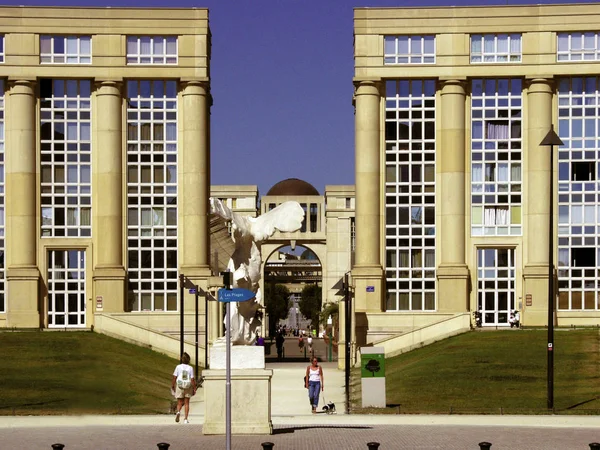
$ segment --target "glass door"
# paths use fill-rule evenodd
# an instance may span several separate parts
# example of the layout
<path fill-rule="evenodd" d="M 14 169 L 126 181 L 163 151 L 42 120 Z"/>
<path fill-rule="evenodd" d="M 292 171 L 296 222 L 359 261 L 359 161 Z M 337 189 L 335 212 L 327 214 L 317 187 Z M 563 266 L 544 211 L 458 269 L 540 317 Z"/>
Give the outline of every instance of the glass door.
<path fill-rule="evenodd" d="M 499 248 L 481 248 L 477 250 L 478 256 L 478 309 L 482 315 L 482 326 L 509 326 L 510 313 L 515 309 L 515 249 Z"/>
<path fill-rule="evenodd" d="M 48 255 L 48 328 L 86 327 L 86 291 L 85 268 L 85 250 L 73 249 L 71 250 L 49 250 Z"/>

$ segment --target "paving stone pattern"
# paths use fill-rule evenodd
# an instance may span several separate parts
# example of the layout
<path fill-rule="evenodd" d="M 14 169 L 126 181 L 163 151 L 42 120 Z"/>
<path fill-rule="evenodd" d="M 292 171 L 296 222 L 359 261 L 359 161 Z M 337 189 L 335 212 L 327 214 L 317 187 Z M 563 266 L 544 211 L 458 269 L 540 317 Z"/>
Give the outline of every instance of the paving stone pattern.
<path fill-rule="evenodd" d="M 352 450 L 367 449 L 367 442 L 376 441 L 380 443 L 380 450 L 404 449 L 417 450 L 460 450 L 479 449 L 478 442 L 487 441 L 492 442 L 492 450 L 589 450 L 589 443 L 600 441 L 600 429 L 568 429 L 487 427 L 479 426 L 415 426 L 341 425 L 335 426 L 299 425 L 275 426 L 275 433 L 270 436 L 232 436 L 232 450 L 262 450 L 261 443 L 269 441 L 275 443 L 274 450 L 298 450 L 319 449 Z M 157 443 L 166 442 L 170 444 L 169 450 L 225 449 L 225 436 L 204 436 L 201 432 L 201 425 L 194 424 L 186 425 L 172 423 L 172 425 L 150 426 L 70 426 L 51 428 L 12 428 L 0 429 L 0 448 L 8 450 L 49 450 L 54 442 L 65 444 L 65 450 L 157 450 Z"/>

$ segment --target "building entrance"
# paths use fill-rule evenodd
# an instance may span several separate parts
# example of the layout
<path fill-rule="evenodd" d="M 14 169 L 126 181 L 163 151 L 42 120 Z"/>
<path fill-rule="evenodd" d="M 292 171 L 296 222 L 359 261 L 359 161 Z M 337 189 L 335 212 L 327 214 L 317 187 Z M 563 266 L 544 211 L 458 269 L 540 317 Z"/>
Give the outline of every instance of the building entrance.
<path fill-rule="evenodd" d="M 515 309 L 515 249 L 499 248 L 481 248 L 477 250 L 478 256 L 478 309 L 482 315 L 482 326 L 509 326 L 510 313 Z"/>
<path fill-rule="evenodd" d="M 48 328 L 86 327 L 86 305 L 85 250 L 79 249 L 48 251 Z"/>

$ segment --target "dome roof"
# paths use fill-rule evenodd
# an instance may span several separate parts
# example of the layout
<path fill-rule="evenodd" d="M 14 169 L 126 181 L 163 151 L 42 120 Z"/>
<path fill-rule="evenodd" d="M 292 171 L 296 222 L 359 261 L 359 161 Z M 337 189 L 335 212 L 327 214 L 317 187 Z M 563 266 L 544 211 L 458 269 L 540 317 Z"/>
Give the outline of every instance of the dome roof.
<path fill-rule="evenodd" d="M 316 196 L 320 195 L 317 189 L 308 182 L 295 178 L 291 178 L 284 180 L 277 183 L 268 191 L 267 196 Z"/>

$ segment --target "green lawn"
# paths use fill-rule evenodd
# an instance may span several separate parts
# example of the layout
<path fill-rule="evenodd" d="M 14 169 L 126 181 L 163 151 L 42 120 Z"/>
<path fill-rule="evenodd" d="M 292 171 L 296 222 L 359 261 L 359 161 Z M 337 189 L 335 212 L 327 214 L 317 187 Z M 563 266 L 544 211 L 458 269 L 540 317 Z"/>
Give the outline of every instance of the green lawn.
<path fill-rule="evenodd" d="M 171 375 L 178 361 L 156 352 L 96 333 L 88 332 L 0 332 L 0 347 L 2 351 L 0 362 L 0 415 L 73 414 L 145 414 L 168 413 L 171 399 L 170 390 Z"/>
<path fill-rule="evenodd" d="M 547 414 L 547 330 L 512 330 L 501 331 L 469 332 L 386 360 L 386 399 L 389 407 L 376 412 L 390 413 L 433 413 L 506 414 Z M 555 412 L 561 414 L 600 414 L 600 329 L 576 330 L 556 329 L 555 333 L 554 374 L 554 402 Z M 352 392 L 354 412 L 375 412 L 374 410 L 361 410 L 360 371 L 356 369 L 353 373 Z"/>

